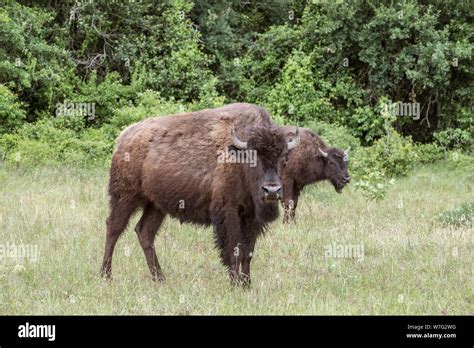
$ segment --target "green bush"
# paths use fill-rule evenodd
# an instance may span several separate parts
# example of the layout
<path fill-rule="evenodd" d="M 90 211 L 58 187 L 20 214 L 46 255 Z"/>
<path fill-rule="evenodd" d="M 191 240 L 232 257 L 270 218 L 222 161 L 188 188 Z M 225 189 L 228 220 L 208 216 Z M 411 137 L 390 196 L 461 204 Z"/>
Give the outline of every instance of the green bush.
<path fill-rule="evenodd" d="M 16 128 L 18 127 L 24 122 L 26 114 L 21 104 L 18 100 L 16 95 L 11 92 L 7 87 L 0 83 L 0 135 L 8 132 L 12 132 Z"/>
<path fill-rule="evenodd" d="M 62 164 L 78 165 L 82 167 L 88 167 L 105 166 L 110 163 L 110 159 L 112 152 L 112 148 L 111 144 L 104 141 L 97 141 L 72 138 L 66 145 L 60 154 L 59 161 Z"/>
<path fill-rule="evenodd" d="M 185 105 L 165 100 L 157 93 L 152 91 L 146 91 L 137 95 L 138 105 L 121 107 L 113 110 L 110 122 L 104 124 L 98 128 L 85 128 L 86 121 L 85 117 L 78 115 L 42 118 L 36 122 L 24 124 L 13 133 L 0 136 L 0 159 L 11 165 L 30 167 L 45 165 L 56 165 L 67 164 L 85 167 L 102 166 L 108 166 L 114 148 L 115 140 L 122 130 L 131 124 L 148 117 L 179 113 L 186 110 Z"/>
<path fill-rule="evenodd" d="M 345 149 L 349 147 L 353 150 L 357 149 L 360 145 L 360 141 L 354 136 L 353 136 L 348 128 L 342 126 L 332 125 L 325 122 L 311 121 L 304 124 L 309 128 L 315 131 L 319 135 L 331 146 L 337 147 L 343 149 Z"/>
<path fill-rule="evenodd" d="M 66 163 L 71 163 L 82 164 L 84 161 L 81 157 L 84 152 L 84 148 L 93 144 L 84 144 L 82 148 L 77 145 L 83 128 L 84 119 L 77 117 L 54 117 L 42 119 L 34 123 L 28 123 L 19 128 L 16 133 L 5 135 L 0 138 L 0 148 L 4 154 L 4 161 L 9 164 L 28 167 Z M 76 160 L 71 160 L 72 156 Z"/>
<path fill-rule="evenodd" d="M 356 190 L 360 190 L 365 197 L 369 200 L 382 200 L 385 196 L 387 191 L 388 185 L 392 185 L 395 183 L 394 179 L 388 180 L 385 177 L 379 170 L 376 169 L 361 175 L 357 176 L 357 180 L 353 183 Z"/>
<path fill-rule="evenodd" d="M 186 111 L 186 105 L 172 101 L 168 101 L 161 97 L 159 93 L 151 90 L 146 91 L 138 94 L 138 103 L 136 106 L 132 105 L 116 108 L 113 112 L 112 116 L 107 124 L 114 130 L 115 137 L 125 128 L 131 124 L 138 122 L 149 117 L 166 115 L 184 112 Z"/>
<path fill-rule="evenodd" d="M 439 214 L 436 220 L 443 225 L 450 225 L 458 227 L 461 226 L 465 226 L 472 227 L 474 220 L 474 202 L 466 203 L 455 209 L 448 211 Z"/>
<path fill-rule="evenodd" d="M 373 144 L 374 140 L 379 138 L 386 133 L 385 128 L 384 116 L 379 114 L 376 110 L 373 109 L 368 106 L 364 106 L 362 107 L 357 107 L 348 122 L 350 128 L 354 130 L 358 138 L 366 145 Z"/>
<path fill-rule="evenodd" d="M 417 155 L 417 158 L 420 163 L 433 163 L 445 159 L 444 150 L 437 145 L 433 143 L 429 143 L 427 144 L 417 144 L 414 148 Z"/>
<path fill-rule="evenodd" d="M 389 180 L 389 178 L 407 175 L 413 168 L 417 159 L 415 148 L 410 138 L 403 137 L 391 129 L 387 135 L 379 139 L 371 147 L 361 147 L 355 150 L 349 162 L 351 176 L 354 178 L 354 186 L 358 189 L 362 191 L 367 198 L 378 200 L 384 198 L 389 184 L 395 184 L 394 179 Z"/>
<path fill-rule="evenodd" d="M 108 74 L 104 80 L 99 82 L 95 72 L 93 72 L 86 81 L 79 84 L 79 91 L 68 100 L 75 103 L 94 103 L 95 111 L 95 115 L 89 118 L 90 122 L 97 125 L 100 125 L 109 121 L 109 117 L 113 114 L 114 110 L 118 108 L 126 105 L 133 100 L 140 91 L 141 87 L 133 83 L 130 85 L 124 85 L 118 73 L 114 72 Z"/>
<path fill-rule="evenodd" d="M 24 104 L 29 120 L 35 119 L 43 112 L 52 112 L 57 101 L 65 98 L 73 92 L 74 64 L 70 53 L 67 49 L 67 43 L 60 38 L 62 30 L 58 28 L 55 22 L 60 16 L 49 8 L 42 6 L 31 6 L 23 5 L 16 1 L 3 1 L 0 10 L 0 81 L 13 91 Z"/>
<path fill-rule="evenodd" d="M 445 151 L 455 149 L 462 150 L 466 150 L 472 147 L 474 143 L 473 141 L 472 134 L 467 130 L 456 128 L 457 129 L 449 128 L 448 129 L 434 133 L 434 137 L 436 141 Z"/>
<path fill-rule="evenodd" d="M 284 67 L 281 79 L 277 83 L 269 92 L 265 105 L 267 106 L 272 114 L 283 116 L 290 122 L 302 122 L 314 120 L 329 120 L 335 112 L 328 98 L 323 95 L 319 88 L 316 88 L 315 81 L 317 81 L 317 77 L 311 69 L 312 64 L 311 60 L 311 56 L 307 55 L 300 51 L 294 51 Z"/>
<path fill-rule="evenodd" d="M 48 120 L 53 127 L 62 130 L 70 130 L 77 134 L 81 133 L 85 129 L 86 125 L 86 117 L 81 115 L 73 115 L 69 116 L 57 116 L 52 118 L 48 118 Z M 37 126 L 41 125 L 43 121 L 39 121 L 35 123 Z"/>
<path fill-rule="evenodd" d="M 73 130 L 66 128 L 63 129 L 56 127 L 55 120 L 54 118 L 40 120 L 34 123 L 29 123 L 20 128 L 16 134 L 19 139 L 23 139 L 38 140 L 46 143 L 50 143 L 58 146 L 66 142 L 71 138 L 75 137 L 77 135 Z"/>
<path fill-rule="evenodd" d="M 390 134 L 383 137 L 375 142 L 375 144 L 369 147 L 361 148 L 352 155 L 351 167 L 353 172 L 359 175 L 367 174 L 376 169 L 384 176 L 390 177 L 403 176 L 407 175 L 414 166 L 417 159 L 417 156 L 414 145 L 410 138 L 405 138 L 395 132 L 390 132 Z"/>
<path fill-rule="evenodd" d="M 17 142 L 16 146 L 10 149 L 10 151 L 5 153 L 4 162 L 10 165 L 25 167 L 34 167 L 40 165 L 47 165 L 59 163 L 60 157 L 58 149 L 49 143 L 34 139 L 22 139 Z"/>

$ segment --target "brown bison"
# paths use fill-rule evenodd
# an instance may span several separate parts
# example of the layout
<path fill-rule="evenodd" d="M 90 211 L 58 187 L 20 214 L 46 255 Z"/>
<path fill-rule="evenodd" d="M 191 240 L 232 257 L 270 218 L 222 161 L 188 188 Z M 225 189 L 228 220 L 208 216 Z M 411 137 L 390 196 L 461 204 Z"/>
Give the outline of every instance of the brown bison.
<path fill-rule="evenodd" d="M 111 166 L 109 187 L 110 201 L 110 213 L 108 218 L 105 249 L 101 274 L 110 277 L 113 250 L 118 238 L 127 226 L 130 217 L 138 208 L 143 208 L 143 213 L 135 229 L 153 279 L 160 280 L 164 279 L 154 248 L 155 236 L 165 216 L 169 214 L 181 221 L 204 225 L 213 225 L 216 243 L 222 262 L 228 268 L 232 284 L 237 282 L 246 285 L 250 284 L 250 265 L 256 239 L 264 230 L 267 224 L 278 217 L 278 201 L 282 193 L 281 175 L 290 150 L 299 144 L 299 135 L 288 141 L 282 130 L 272 124 L 266 110 L 255 105 L 242 103 L 195 112 L 146 119 L 125 129 L 118 139 Z M 253 154 L 255 161 L 250 161 Z"/>
<path fill-rule="evenodd" d="M 337 148 L 327 146 L 321 138 L 310 129 L 303 128 L 300 135 L 301 142 L 297 149 L 291 152 L 282 178 L 283 184 L 283 196 L 282 203 L 284 210 L 284 216 L 283 221 L 286 223 L 294 220 L 299 195 L 304 186 L 320 181 L 327 180 L 331 182 L 337 192 L 341 193 L 343 188 L 350 180 L 347 166 L 348 164 L 348 154 L 349 148 L 344 151 Z M 292 137 L 294 131 L 294 127 L 282 127 L 286 135 Z"/>

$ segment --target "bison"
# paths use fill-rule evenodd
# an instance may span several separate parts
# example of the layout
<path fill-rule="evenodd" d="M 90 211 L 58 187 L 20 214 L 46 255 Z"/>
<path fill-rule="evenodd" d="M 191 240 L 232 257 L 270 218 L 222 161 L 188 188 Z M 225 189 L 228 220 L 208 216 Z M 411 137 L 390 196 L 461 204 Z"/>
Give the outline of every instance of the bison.
<path fill-rule="evenodd" d="M 284 210 L 283 222 L 287 223 L 294 220 L 299 195 L 304 186 L 320 181 L 327 180 L 331 182 L 337 192 L 341 193 L 344 186 L 351 180 L 348 171 L 348 156 L 349 148 L 344 151 L 337 148 L 327 146 L 321 138 L 310 129 L 302 128 L 300 136 L 301 138 L 301 143 L 296 150 L 291 152 L 282 178 L 283 186 L 283 196 L 282 203 Z M 294 128 L 290 127 L 282 127 L 287 136 L 293 136 Z"/>
<path fill-rule="evenodd" d="M 213 109 L 146 119 L 125 129 L 118 138 L 111 165 L 109 186 L 110 212 L 106 222 L 107 227 L 105 249 L 101 271 L 102 276 L 110 278 L 113 251 L 117 240 L 126 227 L 132 214 L 142 207 L 143 213 L 135 229 L 150 271 L 155 280 L 164 280 L 164 276 L 157 258 L 154 247 L 155 236 L 166 215 L 170 215 L 181 221 L 213 227 L 216 245 L 222 262 L 228 269 L 232 285 L 239 283 L 246 286 L 250 285 L 250 265 L 257 237 L 265 230 L 267 224 L 278 217 L 278 200 L 282 194 L 281 176 L 290 150 L 299 144 L 299 135 L 288 140 L 281 128 L 273 125 L 266 110 L 256 105 L 240 103 Z M 222 153 L 240 154 L 239 158 L 248 159 L 252 153 L 256 155 L 255 165 L 247 163 L 236 163 L 235 159 L 224 162 Z"/>

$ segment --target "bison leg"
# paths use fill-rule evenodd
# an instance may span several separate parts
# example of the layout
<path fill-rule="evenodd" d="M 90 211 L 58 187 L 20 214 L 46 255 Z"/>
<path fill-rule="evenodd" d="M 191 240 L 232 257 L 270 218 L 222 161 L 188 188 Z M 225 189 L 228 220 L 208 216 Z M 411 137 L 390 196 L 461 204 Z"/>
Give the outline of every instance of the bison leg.
<path fill-rule="evenodd" d="M 135 228 L 140 244 L 144 252 L 147 264 L 154 280 L 159 281 L 163 281 L 164 277 L 155 252 L 154 241 L 156 234 L 160 226 L 164 219 L 165 215 L 150 202 L 145 206 L 143 214 Z"/>
<path fill-rule="evenodd" d="M 282 204 L 284 211 L 283 223 L 289 223 L 291 220 L 291 216 L 294 204 L 294 200 L 293 196 L 294 194 L 293 190 L 294 186 L 294 181 L 290 179 L 287 179 L 283 181 L 283 195 Z"/>
<path fill-rule="evenodd" d="M 244 243 L 243 237 L 240 231 L 240 222 L 237 216 L 230 218 L 228 217 L 225 224 L 220 224 L 215 227 L 216 238 L 223 264 L 227 267 L 230 279 L 232 285 L 236 285 L 240 283 L 240 266 L 242 262 L 246 247 Z"/>
<path fill-rule="evenodd" d="M 137 207 L 137 202 L 133 201 L 122 201 L 119 199 L 112 199 L 111 202 L 110 213 L 106 222 L 107 226 L 107 230 L 105 248 L 102 266 L 101 269 L 101 276 L 111 279 L 111 271 L 112 257 L 115 245 L 120 235 L 126 229 L 130 217 Z"/>
<path fill-rule="evenodd" d="M 283 203 L 284 211 L 284 218 L 283 222 L 286 224 L 292 222 L 294 222 L 295 218 L 295 213 L 298 199 L 297 198 L 297 197 L 292 198 L 294 199 L 289 199 Z"/>
<path fill-rule="evenodd" d="M 291 199 L 287 200 L 285 200 L 282 204 L 284 211 L 283 223 L 286 224 L 288 224 L 291 220 L 292 210 L 294 205 L 294 201 Z"/>
<path fill-rule="evenodd" d="M 240 271 L 240 267 L 244 258 L 246 251 L 246 245 L 240 242 L 234 242 L 236 241 L 230 243 L 227 249 L 228 258 L 229 262 L 229 274 L 232 286 L 233 285 L 241 284 L 242 278 Z"/>
<path fill-rule="evenodd" d="M 241 230 L 241 225 L 242 221 L 237 213 L 230 211 L 223 217 L 217 214 L 213 217 L 214 225 L 214 231 L 216 239 L 216 245 L 220 251 L 220 256 L 224 265 L 228 269 L 231 285 L 235 285 L 242 284 L 242 277 L 240 271 L 240 267 L 248 249 L 247 245 L 244 241 L 244 237 Z"/>
<path fill-rule="evenodd" d="M 241 276 L 241 281 L 244 287 L 249 287 L 251 282 L 250 273 L 250 265 L 253 255 L 254 248 L 256 240 L 256 233 L 252 233 L 251 235 L 250 233 L 250 240 L 248 244 L 245 249 L 246 249 L 242 259 L 241 268 L 242 273 Z"/>
<path fill-rule="evenodd" d="M 296 209 L 298 204 L 299 192 L 300 191 L 296 191 L 294 192 L 293 203 L 293 207 L 290 214 L 290 221 L 294 222 L 295 220 Z"/>
<path fill-rule="evenodd" d="M 286 223 L 294 222 L 295 218 L 295 213 L 298 202 L 299 192 L 295 187 L 294 188 L 292 183 L 291 185 L 288 185 L 287 191 L 286 193 L 284 192 L 285 197 L 282 202 L 284 210 L 284 216 L 283 221 L 286 225 Z"/>

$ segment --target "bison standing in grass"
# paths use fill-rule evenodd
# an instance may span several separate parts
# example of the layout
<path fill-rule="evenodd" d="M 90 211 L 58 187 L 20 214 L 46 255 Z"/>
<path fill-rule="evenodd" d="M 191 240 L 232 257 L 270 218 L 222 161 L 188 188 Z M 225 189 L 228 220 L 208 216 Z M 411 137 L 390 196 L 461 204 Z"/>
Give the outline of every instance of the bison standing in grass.
<path fill-rule="evenodd" d="M 285 211 L 283 221 L 286 223 L 294 220 L 299 195 L 304 186 L 320 181 L 327 180 L 331 182 L 337 192 L 341 193 L 344 186 L 351 180 L 348 171 L 348 154 L 349 148 L 344 151 L 337 148 L 327 146 L 322 139 L 311 130 L 303 128 L 300 135 L 301 142 L 297 149 L 289 154 L 289 158 L 282 177 L 283 185 L 283 195 L 282 204 Z M 282 127 L 287 136 L 294 136 L 294 127 Z"/>
<path fill-rule="evenodd" d="M 250 266 L 256 239 L 264 230 L 267 224 L 278 217 L 278 202 L 282 189 L 281 176 L 290 150 L 299 144 L 299 135 L 288 141 L 282 129 L 273 125 L 265 109 L 251 104 L 232 104 L 224 107 L 188 113 L 146 119 L 125 129 L 118 139 L 111 166 L 109 187 L 110 201 L 110 212 L 107 222 L 106 242 L 102 268 L 102 274 L 110 278 L 113 251 L 120 234 L 124 231 L 132 214 L 142 207 L 143 213 L 135 229 L 153 279 L 160 280 L 164 279 L 154 248 L 155 236 L 166 215 L 170 215 L 182 221 L 205 225 L 213 225 L 216 243 L 223 263 L 229 270 L 231 282 L 248 285 L 250 281 Z M 253 163 L 235 163 L 235 156 L 229 162 L 218 160 L 225 153 L 239 154 L 241 159 L 249 159 L 254 153 L 257 160 Z"/>

